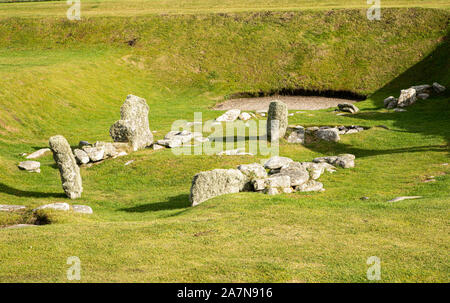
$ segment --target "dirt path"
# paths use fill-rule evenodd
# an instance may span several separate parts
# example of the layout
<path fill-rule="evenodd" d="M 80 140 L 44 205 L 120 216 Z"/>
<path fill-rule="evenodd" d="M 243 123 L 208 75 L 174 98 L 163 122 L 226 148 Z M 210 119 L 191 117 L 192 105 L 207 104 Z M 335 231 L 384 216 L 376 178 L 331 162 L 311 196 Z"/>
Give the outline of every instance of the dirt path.
<path fill-rule="evenodd" d="M 222 110 L 237 109 L 250 111 L 263 110 L 267 110 L 271 101 L 276 100 L 282 101 L 287 104 L 289 110 L 315 110 L 336 107 L 341 103 L 354 103 L 358 101 L 345 99 L 310 96 L 273 96 L 271 97 L 241 98 L 228 100 L 216 105 L 213 109 L 216 110 Z"/>

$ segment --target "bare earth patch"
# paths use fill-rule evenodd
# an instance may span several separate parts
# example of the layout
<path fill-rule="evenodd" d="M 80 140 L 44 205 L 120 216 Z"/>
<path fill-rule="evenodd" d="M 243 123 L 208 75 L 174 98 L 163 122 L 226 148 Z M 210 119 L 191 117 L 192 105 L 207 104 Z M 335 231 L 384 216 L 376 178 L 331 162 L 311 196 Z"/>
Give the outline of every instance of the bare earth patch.
<path fill-rule="evenodd" d="M 325 109 L 335 107 L 341 103 L 353 103 L 358 102 L 354 100 L 313 96 L 273 96 L 269 97 L 241 98 L 227 100 L 216 105 L 213 109 L 216 110 L 222 110 L 237 109 L 249 111 L 264 110 L 268 110 L 269 104 L 274 100 L 279 100 L 287 104 L 289 110 L 314 110 Z"/>

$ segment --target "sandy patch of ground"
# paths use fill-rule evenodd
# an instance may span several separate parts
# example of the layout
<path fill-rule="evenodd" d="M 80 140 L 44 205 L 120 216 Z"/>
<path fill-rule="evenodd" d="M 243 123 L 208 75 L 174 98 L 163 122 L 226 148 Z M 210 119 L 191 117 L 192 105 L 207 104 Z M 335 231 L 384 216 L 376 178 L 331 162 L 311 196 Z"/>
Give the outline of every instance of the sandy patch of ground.
<path fill-rule="evenodd" d="M 272 96 L 270 97 L 242 98 L 227 100 L 217 105 L 212 109 L 217 110 L 222 110 L 237 109 L 249 111 L 263 110 L 267 110 L 271 101 L 275 100 L 279 100 L 287 104 L 289 110 L 314 110 L 325 109 L 335 107 L 341 103 L 354 103 L 358 101 L 353 100 L 334 98 L 311 96 Z"/>

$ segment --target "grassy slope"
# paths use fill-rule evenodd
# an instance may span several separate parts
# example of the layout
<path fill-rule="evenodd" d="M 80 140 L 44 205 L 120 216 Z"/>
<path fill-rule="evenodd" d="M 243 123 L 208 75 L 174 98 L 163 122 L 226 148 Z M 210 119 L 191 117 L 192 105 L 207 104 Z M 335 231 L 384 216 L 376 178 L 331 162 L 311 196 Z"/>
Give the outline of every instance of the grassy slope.
<path fill-rule="evenodd" d="M 303 162 L 319 155 L 349 152 L 357 155 L 357 167 L 321 177 L 328 191 L 318 194 L 296 194 L 271 197 L 247 193 L 219 197 L 191 209 L 187 201 L 191 177 L 198 171 L 253 162 L 255 158 L 243 157 L 224 158 L 203 156 L 176 157 L 169 151 L 143 151 L 87 169 L 82 170 L 85 192 L 79 203 L 93 206 L 94 216 L 66 216 L 56 213 L 49 213 L 55 224 L 28 229 L 0 231 L 0 281 L 65 281 L 66 257 L 76 255 L 82 260 L 83 281 L 365 281 L 366 259 L 375 254 L 382 259 L 383 281 L 448 281 L 448 174 L 448 168 L 440 164 L 448 161 L 448 94 L 416 105 L 404 113 L 389 113 L 380 107 L 384 97 L 412 84 L 437 81 L 449 86 L 448 41 L 437 47 L 446 31 L 448 13 L 424 10 L 388 10 L 385 22 L 367 23 L 362 11 L 340 11 L 330 15 L 317 12 L 257 15 L 150 17 L 127 20 L 119 18 L 97 18 L 74 24 L 52 19 L 4 19 L 0 27 L 0 90 L 2 107 L 0 111 L 1 165 L 0 199 L 9 204 L 35 205 L 66 200 L 61 194 L 58 173 L 50 156 L 42 158 L 42 174 L 26 174 L 16 169 L 20 153 L 44 146 L 49 135 L 62 132 L 74 145 L 80 140 L 108 140 L 108 127 L 118 118 L 118 109 L 126 94 L 133 93 L 147 98 L 151 108 L 151 126 L 162 137 L 175 119 L 192 120 L 194 111 L 202 111 L 206 120 L 219 114 L 208 109 L 218 97 L 235 91 L 269 89 L 290 86 L 342 89 L 375 94 L 360 104 L 361 114 L 339 117 L 327 110 L 292 116 L 289 122 L 307 126 L 332 124 L 387 125 L 391 130 L 379 128 L 344 137 L 339 144 L 318 144 L 308 147 L 282 144 L 281 154 Z M 387 200 L 397 195 L 425 195 L 423 200 L 386 204 Z M 27 216 L 0 214 L 2 224 L 27 220 Z M 421 183 L 427 175 L 439 176 L 437 183 Z M 123 42 L 139 37 L 136 47 L 129 47 Z M 136 162 L 126 167 L 122 165 L 131 158 Z M 370 201 L 358 200 L 362 196 L 370 196 Z M 424 60 L 408 71 L 412 64 Z"/>

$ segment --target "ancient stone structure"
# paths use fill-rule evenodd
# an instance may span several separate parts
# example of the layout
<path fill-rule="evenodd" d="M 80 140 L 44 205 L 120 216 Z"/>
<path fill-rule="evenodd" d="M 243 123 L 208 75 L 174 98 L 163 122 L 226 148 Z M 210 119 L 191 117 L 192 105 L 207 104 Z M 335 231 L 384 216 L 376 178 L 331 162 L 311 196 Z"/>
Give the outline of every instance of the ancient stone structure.
<path fill-rule="evenodd" d="M 275 141 L 279 139 L 284 137 L 287 129 L 288 123 L 288 108 L 286 104 L 277 100 L 270 103 L 269 108 L 267 122 L 267 139 L 270 141 Z"/>
<path fill-rule="evenodd" d="M 62 186 L 67 196 L 72 199 L 80 198 L 83 190 L 82 185 L 82 181 L 79 168 L 70 146 L 66 139 L 62 136 L 58 135 L 50 138 L 49 143 L 51 150 L 52 150 L 54 159 L 59 169 L 61 177 Z"/>
<path fill-rule="evenodd" d="M 113 124 L 110 129 L 110 134 L 115 142 L 129 142 L 131 145 L 134 151 L 150 146 L 153 142 L 153 133 L 150 131 L 148 118 L 149 108 L 145 99 L 132 95 L 128 95 L 126 100 L 121 107 L 121 119 Z"/>

